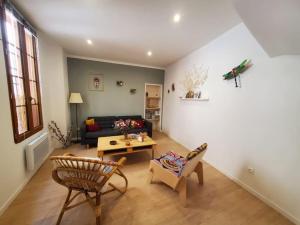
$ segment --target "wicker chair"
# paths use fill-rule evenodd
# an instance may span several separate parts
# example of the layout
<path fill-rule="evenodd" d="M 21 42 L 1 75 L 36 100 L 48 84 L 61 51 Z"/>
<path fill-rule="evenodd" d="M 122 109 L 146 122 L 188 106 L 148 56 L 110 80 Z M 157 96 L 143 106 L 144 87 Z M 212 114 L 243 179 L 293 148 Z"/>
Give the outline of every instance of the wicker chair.
<path fill-rule="evenodd" d="M 100 161 L 102 160 L 95 158 L 77 157 L 70 154 L 66 154 L 62 156 L 53 156 L 50 158 L 54 163 L 54 167 L 52 174 L 53 179 L 58 183 L 68 188 L 68 194 L 56 224 L 59 225 L 62 219 L 64 212 L 84 203 L 90 203 L 96 214 L 96 224 L 100 225 L 101 208 L 100 203 L 102 195 L 116 190 L 122 194 L 126 192 L 128 181 L 125 175 L 121 172 L 120 168 L 126 160 L 125 156 L 117 162 Z M 125 181 L 125 187 L 121 189 L 110 183 L 107 184 L 112 188 L 103 192 L 102 191 L 104 186 L 113 174 L 116 174 L 122 177 Z M 85 194 L 86 199 L 80 202 L 70 205 L 76 197 L 77 197 L 81 194 Z M 73 191 L 77 192 L 71 197 Z"/>

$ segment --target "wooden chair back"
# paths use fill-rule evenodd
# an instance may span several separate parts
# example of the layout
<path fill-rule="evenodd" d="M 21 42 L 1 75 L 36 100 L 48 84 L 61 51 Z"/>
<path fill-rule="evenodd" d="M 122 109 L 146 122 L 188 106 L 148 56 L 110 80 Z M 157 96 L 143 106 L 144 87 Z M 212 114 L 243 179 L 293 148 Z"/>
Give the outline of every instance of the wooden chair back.
<path fill-rule="evenodd" d="M 185 166 L 183 170 L 181 175 L 186 177 L 190 175 L 193 171 L 194 172 L 196 167 L 199 162 L 203 157 L 207 150 L 207 144 L 205 143 L 203 144 L 195 150 L 192 152 L 196 155 L 191 159 L 189 160 L 188 161 Z"/>
<path fill-rule="evenodd" d="M 119 162 L 115 162 L 103 161 L 99 159 L 83 157 L 75 157 L 71 155 L 66 155 L 62 156 L 53 156 L 50 158 L 54 163 L 54 168 L 52 172 L 53 179 L 60 184 L 70 189 L 89 192 L 99 192 L 104 185 L 107 181 L 120 166 L 122 166 L 126 158 L 122 158 Z"/>

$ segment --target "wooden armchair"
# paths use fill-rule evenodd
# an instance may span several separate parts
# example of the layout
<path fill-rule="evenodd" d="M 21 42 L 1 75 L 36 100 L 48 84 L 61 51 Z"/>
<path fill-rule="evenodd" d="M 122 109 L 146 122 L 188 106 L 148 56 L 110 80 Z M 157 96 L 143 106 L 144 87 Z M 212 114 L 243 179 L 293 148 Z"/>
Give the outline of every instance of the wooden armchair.
<path fill-rule="evenodd" d="M 169 152 L 156 159 L 150 161 L 150 184 L 153 178 L 157 178 L 158 179 L 172 188 L 176 191 L 178 191 L 180 199 L 183 205 L 186 206 L 187 194 L 187 179 L 194 171 L 197 174 L 199 183 L 201 186 L 203 183 L 203 165 L 201 161 L 200 161 L 205 153 L 207 148 L 207 144 L 205 143 L 195 150 L 191 152 L 185 157 L 183 157 L 173 152 Z"/>
<path fill-rule="evenodd" d="M 66 154 L 62 156 L 53 156 L 50 158 L 54 163 L 54 167 L 52 174 L 53 179 L 58 183 L 68 188 L 68 194 L 56 224 L 59 225 L 62 219 L 64 212 L 84 203 L 90 203 L 96 214 L 96 224 L 100 225 L 101 208 L 100 203 L 102 195 L 116 190 L 122 194 L 126 192 L 128 182 L 126 176 L 121 172 L 120 168 L 126 160 L 125 156 L 117 162 L 101 161 L 100 159 L 96 158 L 77 157 L 70 154 Z M 112 188 L 102 193 L 102 189 L 114 173 L 122 177 L 125 181 L 125 187 L 121 189 L 110 183 L 107 184 Z M 83 193 L 87 199 L 71 205 L 74 199 Z M 76 193 L 71 197 L 72 191 L 76 191 Z"/>

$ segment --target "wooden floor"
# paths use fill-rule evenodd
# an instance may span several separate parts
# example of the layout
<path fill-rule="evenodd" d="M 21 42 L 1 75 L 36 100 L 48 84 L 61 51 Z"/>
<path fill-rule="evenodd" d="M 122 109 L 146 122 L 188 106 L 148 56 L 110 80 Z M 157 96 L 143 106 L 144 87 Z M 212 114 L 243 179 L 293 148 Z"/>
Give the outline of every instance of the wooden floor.
<path fill-rule="evenodd" d="M 129 155 L 126 165 L 123 170 L 129 181 L 129 187 L 125 195 L 121 196 L 117 193 L 111 193 L 103 197 L 102 215 L 102 225 L 186 225 L 265 225 L 292 225 L 289 221 L 213 168 L 206 164 L 204 168 L 204 186 L 199 186 L 195 175 L 193 174 L 188 183 L 188 208 L 183 208 L 178 200 L 178 195 L 165 185 L 161 184 L 147 184 L 147 170 L 149 165 L 150 153 L 145 152 Z M 6 211 L 0 218 L 0 225 L 54 225 L 68 190 L 54 182 L 51 177 L 51 164 L 48 159 Z M 95 225 L 95 217 L 88 204 L 86 204 L 66 212 L 60 225 Z M 185 155 L 187 150 L 167 137 L 159 133 L 155 133 L 154 138 L 158 142 L 157 155 L 168 150 L 173 150 Z M 80 155 L 89 156 L 96 156 L 96 148 L 87 150 L 79 145 L 74 145 L 66 151 Z M 62 154 L 67 150 L 56 150 L 53 154 Z M 118 183 L 119 179 L 113 180 Z"/>

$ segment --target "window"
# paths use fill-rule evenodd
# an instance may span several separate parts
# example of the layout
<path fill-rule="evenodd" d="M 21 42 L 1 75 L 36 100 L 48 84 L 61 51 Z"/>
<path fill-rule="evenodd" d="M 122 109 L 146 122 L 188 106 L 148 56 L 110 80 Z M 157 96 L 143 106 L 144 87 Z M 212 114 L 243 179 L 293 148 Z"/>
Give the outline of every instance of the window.
<path fill-rule="evenodd" d="M 37 47 L 37 38 L 34 31 L 26 23 L 26 22 L 11 5 L 9 6 L 2 4 L 1 11 L 1 22 L 3 43 L 6 65 L 8 85 L 10 102 L 15 142 L 18 143 L 29 137 L 43 128 L 39 79 L 38 72 Z"/>

